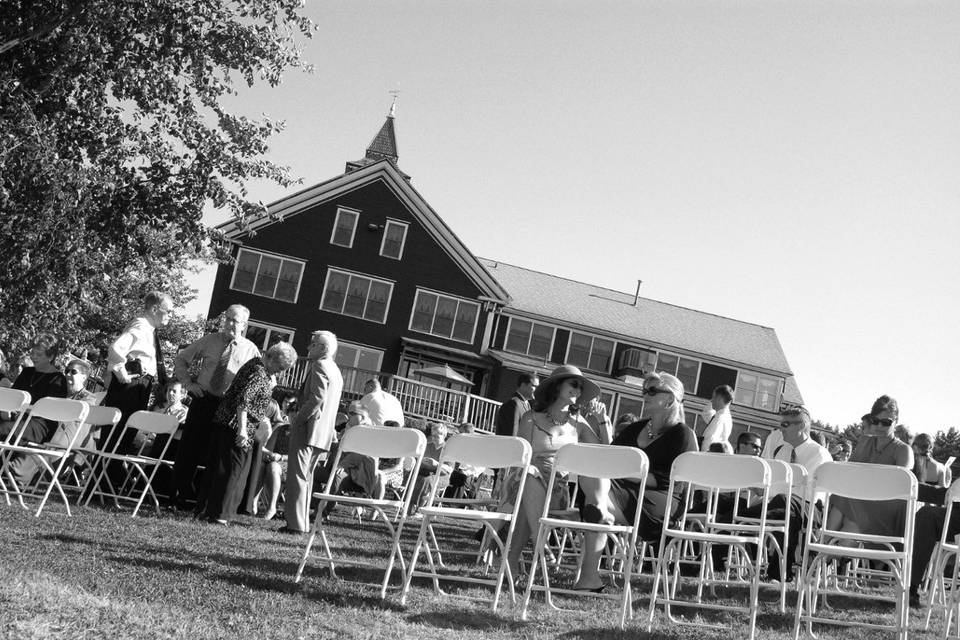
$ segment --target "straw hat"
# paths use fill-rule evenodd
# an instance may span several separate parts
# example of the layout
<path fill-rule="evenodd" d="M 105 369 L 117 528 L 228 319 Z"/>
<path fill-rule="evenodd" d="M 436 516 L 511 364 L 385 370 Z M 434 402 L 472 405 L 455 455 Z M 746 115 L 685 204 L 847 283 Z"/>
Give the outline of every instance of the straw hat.
<path fill-rule="evenodd" d="M 599 386 L 585 377 L 577 367 L 570 365 L 563 365 L 558 367 L 546 378 L 542 379 L 535 391 L 535 400 L 540 404 L 545 405 L 553 393 L 554 387 L 564 380 L 574 377 L 580 381 L 582 391 L 577 404 L 583 407 L 593 399 L 599 396 L 601 391 Z"/>

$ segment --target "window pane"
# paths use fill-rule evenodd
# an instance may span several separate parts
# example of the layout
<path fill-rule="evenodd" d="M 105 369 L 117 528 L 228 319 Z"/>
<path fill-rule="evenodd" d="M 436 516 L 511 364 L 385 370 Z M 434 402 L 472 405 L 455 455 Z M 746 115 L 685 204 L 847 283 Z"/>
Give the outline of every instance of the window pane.
<path fill-rule="evenodd" d="M 677 376 L 683 384 L 686 392 L 692 394 L 696 392 L 696 385 L 699 366 L 698 361 L 685 358 L 680 358 L 678 372 Z"/>
<path fill-rule="evenodd" d="M 238 256 L 232 288 L 241 291 L 252 292 L 260 257 L 260 255 L 252 252 L 241 250 Z"/>
<path fill-rule="evenodd" d="M 759 386 L 757 398 L 757 407 L 770 411 L 774 411 L 776 407 L 776 403 L 779 387 L 778 381 L 774 379 L 763 377 L 759 377 Z"/>
<path fill-rule="evenodd" d="M 343 314 L 362 318 L 370 286 L 370 280 L 356 276 L 351 276 L 343 311 Z"/>
<path fill-rule="evenodd" d="M 479 307 L 476 305 L 461 301 L 458 306 L 453 332 L 453 338 L 467 342 L 472 342 L 474 335 L 474 329 Z"/>
<path fill-rule="evenodd" d="M 295 299 L 302 270 L 302 265 L 298 263 L 284 260 L 281 266 L 275 297 L 282 300 L 293 302 Z"/>
<path fill-rule="evenodd" d="M 353 231 L 357 221 L 358 215 L 357 213 L 340 210 L 337 215 L 336 225 L 332 242 L 338 245 L 350 247 L 352 244 Z"/>
<path fill-rule="evenodd" d="M 576 366 L 587 368 L 589 367 L 589 358 L 590 354 L 591 338 L 582 334 L 575 333 L 571 333 L 567 362 Z"/>
<path fill-rule="evenodd" d="M 261 256 L 261 259 L 254 291 L 256 294 L 273 297 L 276 288 L 277 280 L 280 268 L 281 260 L 277 258 L 266 256 Z"/>
<path fill-rule="evenodd" d="M 412 329 L 429 333 L 431 329 L 438 297 L 434 294 L 423 292 L 418 292 L 413 315 Z"/>
<path fill-rule="evenodd" d="M 658 358 L 657 371 L 667 373 L 672 375 L 676 375 L 678 360 L 677 356 L 661 353 Z"/>
<path fill-rule="evenodd" d="M 387 304 L 391 288 L 388 284 L 375 281 L 371 283 L 369 297 L 364 315 L 365 319 L 380 322 L 384 322 L 387 311 Z"/>
<path fill-rule="evenodd" d="M 591 355 L 589 368 L 596 371 L 601 371 L 605 372 L 609 370 L 610 362 L 612 357 L 614 344 L 612 341 L 596 338 L 593 342 L 593 347 Z"/>
<path fill-rule="evenodd" d="M 398 223 L 387 222 L 382 255 L 393 258 L 399 259 L 402 249 L 407 227 Z"/>
<path fill-rule="evenodd" d="M 755 391 L 744 389 L 737 389 L 735 393 L 735 399 L 737 403 L 749 406 L 753 406 L 756 395 Z"/>
<path fill-rule="evenodd" d="M 272 330 L 268 340 L 268 346 L 271 346 L 277 342 L 291 342 L 292 334 L 289 332 L 281 330 Z"/>
<path fill-rule="evenodd" d="M 322 309 L 340 313 L 343 308 L 347 289 L 349 281 L 349 275 L 332 271 L 328 274 L 327 285 L 324 295 Z"/>
<path fill-rule="evenodd" d="M 633 397 L 621 396 L 617 412 L 616 420 L 619 420 L 621 416 L 628 413 L 632 413 L 639 418 L 643 413 L 643 409 L 644 403 L 642 399 Z"/>
<path fill-rule="evenodd" d="M 255 344 L 259 349 L 263 350 L 265 347 L 268 330 L 263 327 L 253 325 L 248 323 L 246 333 L 246 338 Z"/>
<path fill-rule="evenodd" d="M 756 390 L 758 382 L 757 376 L 745 373 L 740 373 L 737 385 L 737 389 L 752 390 Z"/>
<path fill-rule="evenodd" d="M 533 333 L 528 351 L 530 355 L 542 358 L 547 358 L 549 353 L 553 336 L 553 329 L 547 326 L 536 324 L 533 327 Z"/>
<path fill-rule="evenodd" d="M 339 366 L 354 367 L 355 365 L 359 349 L 348 344 L 340 343 L 335 356 L 335 361 Z"/>
<path fill-rule="evenodd" d="M 376 350 L 364 349 L 360 349 L 358 357 L 357 368 L 370 371 L 379 371 L 382 353 Z"/>
<path fill-rule="evenodd" d="M 514 318 L 510 320 L 509 329 L 506 342 L 505 349 L 511 351 L 518 353 L 527 353 L 527 349 L 529 341 L 532 324 L 531 322 Z"/>
<path fill-rule="evenodd" d="M 450 337 L 452 333 L 454 321 L 457 309 L 457 301 L 447 298 L 440 298 L 438 304 L 434 324 L 431 333 L 438 336 L 446 337 Z"/>

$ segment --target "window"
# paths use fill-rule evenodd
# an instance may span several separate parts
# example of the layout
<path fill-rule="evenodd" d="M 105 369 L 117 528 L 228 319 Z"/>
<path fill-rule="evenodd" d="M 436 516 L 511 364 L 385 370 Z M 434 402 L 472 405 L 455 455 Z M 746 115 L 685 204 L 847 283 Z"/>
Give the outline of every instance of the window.
<path fill-rule="evenodd" d="M 292 343 L 295 331 L 292 329 L 267 324 L 252 320 L 248 321 L 245 333 L 245 337 L 252 342 L 263 352 L 277 342 L 282 341 Z"/>
<path fill-rule="evenodd" d="M 414 305 L 409 329 L 441 337 L 469 343 L 473 341 L 480 305 L 477 303 L 418 289 Z"/>
<path fill-rule="evenodd" d="M 384 351 L 352 343 L 340 341 L 335 358 L 336 363 L 341 367 L 348 367 L 373 372 L 379 372 L 381 367 L 383 355 Z"/>
<path fill-rule="evenodd" d="M 379 255 L 386 257 L 400 260 L 402 257 L 408 226 L 407 224 L 396 220 L 388 219 L 386 223 Z"/>
<path fill-rule="evenodd" d="M 303 262 L 241 248 L 238 254 L 231 285 L 232 289 L 288 302 L 296 302 L 304 266 Z"/>
<path fill-rule="evenodd" d="M 735 402 L 745 405 L 773 412 L 777 410 L 779 403 L 780 379 L 740 371 L 738 378 L 735 393 Z"/>
<path fill-rule="evenodd" d="M 619 402 L 614 420 L 615 424 L 623 415 L 630 413 L 634 414 L 638 419 L 644 415 L 644 408 L 645 404 L 642 397 L 632 396 L 621 394 L 619 397 Z"/>
<path fill-rule="evenodd" d="M 608 340 L 574 332 L 572 331 L 566 359 L 566 363 L 596 371 L 605 373 L 609 371 L 615 342 Z"/>
<path fill-rule="evenodd" d="M 676 376 L 683 383 L 685 392 L 692 394 L 696 392 L 700 365 L 699 361 L 671 354 L 663 353 L 659 353 L 656 371 L 666 373 Z"/>
<path fill-rule="evenodd" d="M 517 353 L 529 355 L 540 358 L 547 359 L 551 351 L 554 334 L 554 328 L 548 326 L 517 318 L 510 318 L 505 346 L 505 350 Z"/>
<path fill-rule="evenodd" d="M 326 311 L 364 319 L 384 324 L 392 293 L 393 283 L 357 274 L 329 268 L 320 308 Z"/>
<path fill-rule="evenodd" d="M 359 215 L 360 212 L 340 207 L 342 208 L 338 208 L 332 234 L 330 239 L 330 243 L 335 245 L 352 248 Z"/>

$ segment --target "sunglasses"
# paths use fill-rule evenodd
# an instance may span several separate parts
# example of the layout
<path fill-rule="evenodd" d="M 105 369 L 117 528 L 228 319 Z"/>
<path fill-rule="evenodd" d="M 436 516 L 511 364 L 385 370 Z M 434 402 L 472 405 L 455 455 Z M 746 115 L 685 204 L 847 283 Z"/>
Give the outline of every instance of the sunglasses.
<path fill-rule="evenodd" d="M 873 426 L 881 425 L 884 427 L 889 427 L 893 425 L 893 420 L 888 418 L 881 418 L 871 417 L 866 420 Z"/>
<path fill-rule="evenodd" d="M 750 448 L 754 450 L 758 450 L 758 451 L 762 449 L 762 445 L 755 443 L 744 443 L 739 446 Z"/>
<path fill-rule="evenodd" d="M 793 426 L 804 425 L 804 420 L 789 421 L 785 420 L 780 423 L 781 428 L 788 428 Z"/>
<path fill-rule="evenodd" d="M 75 369 L 68 369 L 64 371 L 65 375 L 83 375 L 84 373 L 83 371 Z"/>
<path fill-rule="evenodd" d="M 663 393 L 667 394 L 671 394 L 672 392 L 668 390 L 655 387 L 648 387 L 643 390 L 643 394 L 647 396 L 654 396 Z"/>

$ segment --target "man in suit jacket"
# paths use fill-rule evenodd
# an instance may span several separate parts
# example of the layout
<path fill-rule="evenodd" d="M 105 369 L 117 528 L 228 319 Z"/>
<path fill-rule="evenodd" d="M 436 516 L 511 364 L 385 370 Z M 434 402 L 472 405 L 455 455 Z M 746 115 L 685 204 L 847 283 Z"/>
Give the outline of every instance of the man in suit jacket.
<path fill-rule="evenodd" d="M 336 421 L 343 385 L 342 375 L 334 360 L 338 345 L 336 336 L 328 331 L 317 331 L 312 334 L 308 355 L 311 365 L 300 391 L 299 400 L 300 410 L 291 421 L 287 480 L 285 498 L 285 512 L 286 526 L 280 530 L 289 533 L 303 533 L 309 529 L 309 506 L 313 483 L 313 470 L 322 453 L 330 450 L 334 438 Z"/>
<path fill-rule="evenodd" d="M 497 413 L 495 422 L 497 435 L 515 436 L 520 419 L 531 407 L 530 402 L 539 383 L 536 373 L 522 373 L 518 378 L 517 389 L 513 396 L 502 404 Z"/>

